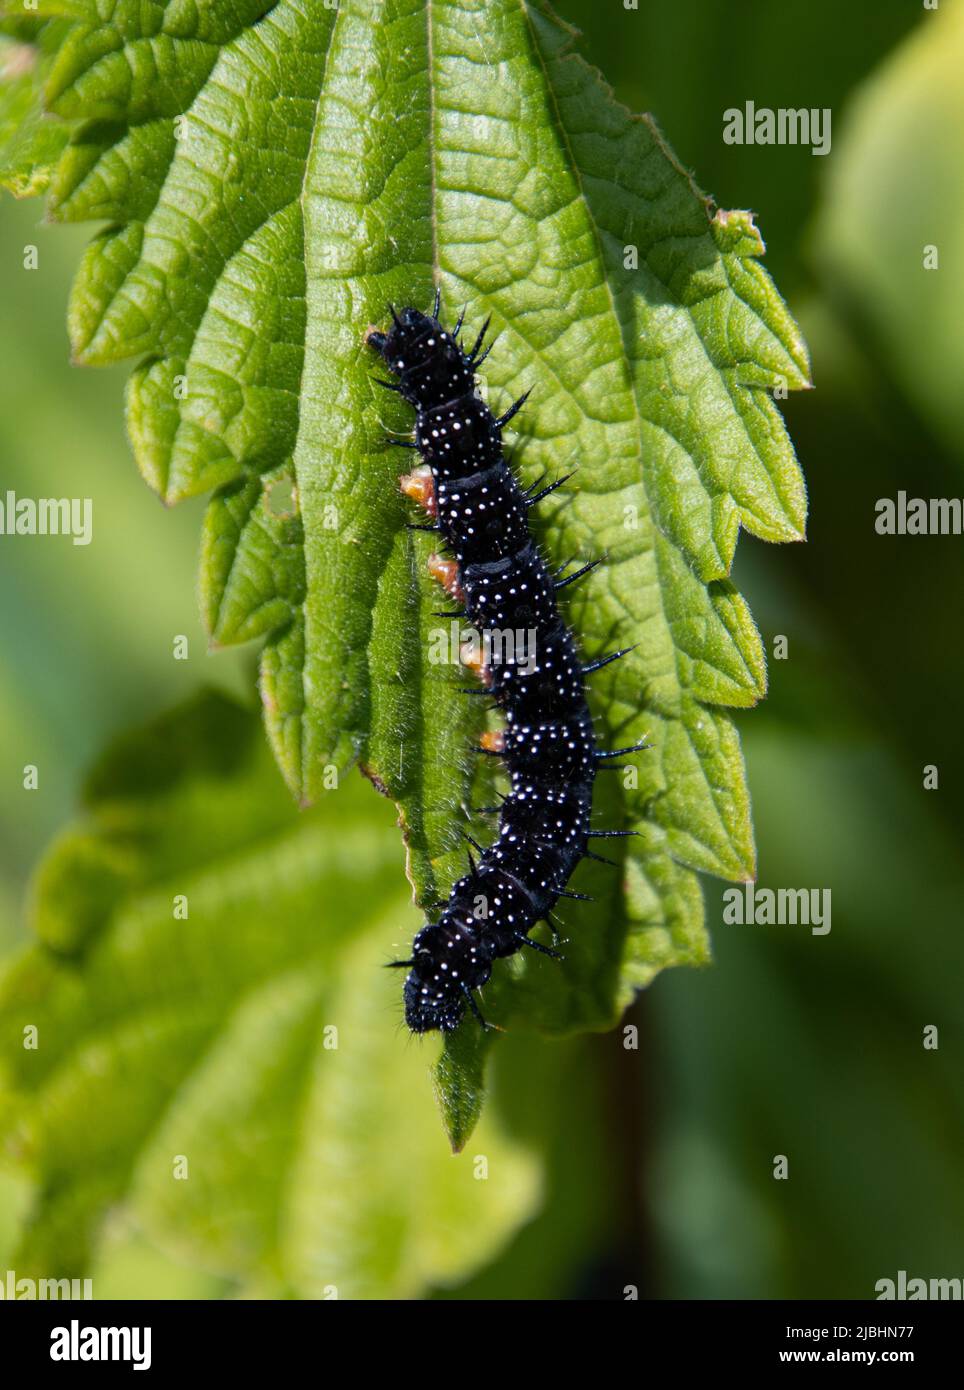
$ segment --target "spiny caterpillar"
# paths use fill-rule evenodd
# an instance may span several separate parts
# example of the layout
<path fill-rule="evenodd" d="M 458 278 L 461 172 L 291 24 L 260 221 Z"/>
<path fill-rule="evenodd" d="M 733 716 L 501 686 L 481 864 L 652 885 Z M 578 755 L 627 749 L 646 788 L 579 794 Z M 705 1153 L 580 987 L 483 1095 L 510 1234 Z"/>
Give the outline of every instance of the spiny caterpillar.
<path fill-rule="evenodd" d="M 410 970 L 404 985 L 406 1023 L 414 1033 L 457 1028 L 467 1002 L 481 1025 L 486 1026 L 473 993 L 489 980 L 494 960 L 528 947 L 557 958 L 560 952 L 530 938 L 529 931 L 544 918 L 556 932 L 550 913 L 559 897 L 586 898 L 565 887 L 581 857 L 590 856 L 589 839 L 633 835 L 632 831 L 590 829 L 592 790 L 598 762 L 645 746 L 599 752 L 584 689 L 584 676 L 625 654 L 629 647 L 583 666 L 571 633 L 558 610 L 555 593 L 594 569 L 598 559 L 562 578 L 552 575 L 529 532 L 528 510 L 573 475 L 567 475 L 535 492 L 521 488 L 503 454 L 502 429 L 526 401 L 528 391 L 497 419 L 476 390 L 475 371 L 490 351 L 481 352 L 489 319 L 468 353 L 458 342 L 465 311 L 451 334 L 438 321 L 440 292 L 430 316 L 414 308 L 391 310 L 393 324 L 387 333 L 369 329 L 366 339 L 398 380 L 379 384 L 399 393 L 415 410 L 414 442 L 390 441 L 418 450 L 425 464 L 401 482 L 404 491 L 417 500 L 434 520 L 415 529 L 439 531 L 452 558 L 433 557 L 429 569 L 463 608 L 448 616 L 468 619 L 481 633 L 527 633 L 532 636 L 522 661 L 514 650 L 496 652 L 480 670 L 487 692 L 505 716 L 504 733 L 484 735 L 481 750 L 503 757 L 511 788 L 501 802 L 498 838 L 475 859 L 469 850 L 469 871 L 455 885 L 437 922 L 426 924 L 414 938 L 411 959 L 391 963 Z"/>

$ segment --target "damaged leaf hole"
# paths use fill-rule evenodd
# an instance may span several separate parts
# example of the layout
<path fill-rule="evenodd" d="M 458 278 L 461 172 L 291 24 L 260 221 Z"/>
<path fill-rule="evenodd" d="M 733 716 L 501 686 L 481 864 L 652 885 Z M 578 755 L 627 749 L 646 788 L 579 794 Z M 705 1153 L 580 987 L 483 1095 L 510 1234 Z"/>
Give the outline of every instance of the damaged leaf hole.
<path fill-rule="evenodd" d="M 269 514 L 284 519 L 294 519 L 298 514 L 298 494 L 295 482 L 289 473 L 265 482 L 263 499 L 265 507 Z"/>

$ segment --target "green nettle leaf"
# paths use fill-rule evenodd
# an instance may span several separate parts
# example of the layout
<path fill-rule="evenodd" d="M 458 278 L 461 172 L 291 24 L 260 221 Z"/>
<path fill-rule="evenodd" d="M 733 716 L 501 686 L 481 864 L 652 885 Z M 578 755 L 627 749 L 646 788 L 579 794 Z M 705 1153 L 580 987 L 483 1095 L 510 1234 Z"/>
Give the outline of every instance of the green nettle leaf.
<path fill-rule="evenodd" d="M 51 118 L 43 110 L 43 86 L 54 59 L 72 26 L 68 19 L 41 19 L 26 15 L 7 17 L 0 5 L 0 185 L 19 197 L 37 195 L 48 186 L 51 174 L 66 144 L 70 129 L 69 124 Z"/>
<path fill-rule="evenodd" d="M 404 529 L 411 512 L 396 486 L 402 467 L 384 434 L 411 428 L 410 411 L 374 386 L 365 326 L 385 322 L 389 301 L 428 306 L 436 283 L 450 317 L 465 303 L 470 326 L 491 314 L 495 343 L 483 384 L 494 404 L 533 387 L 514 458 L 526 481 L 579 467 L 574 481 L 542 507 L 540 538 L 553 560 L 607 555 L 567 608 L 587 658 L 636 642 L 632 655 L 592 679 L 601 740 L 626 744 L 646 735 L 653 747 L 633 760 L 638 779 L 600 778 L 596 823 L 638 829 L 618 876 L 597 865 L 580 871 L 579 887 L 600 899 L 566 912 L 567 958 L 561 970 L 541 960 L 507 962 L 486 1008 L 500 1024 L 515 1015 L 557 1032 L 610 1026 L 634 991 L 667 964 L 703 962 L 709 954 L 695 869 L 739 880 L 754 875 L 754 849 L 742 755 L 727 708 L 749 708 L 765 693 L 764 653 L 748 610 L 727 579 L 740 526 L 769 541 L 800 539 L 806 518 L 804 486 L 772 392 L 809 385 L 807 350 L 758 259 L 765 248 L 749 213 L 717 211 L 680 166 L 650 118 L 632 116 L 571 48 L 571 34 L 541 1 L 495 0 L 343 0 L 336 6 L 242 0 L 203 7 L 120 3 L 105 21 L 93 0 L 70 0 L 78 20 L 47 79 L 48 110 L 77 124 L 52 181 L 47 208 L 55 220 L 103 219 L 109 224 L 87 250 L 68 313 L 75 359 L 92 365 L 139 357 L 128 391 L 128 426 L 142 474 L 167 503 L 213 490 L 204 525 L 201 584 L 206 623 L 216 644 L 264 638 L 260 688 L 269 736 L 287 782 L 304 805 L 318 800 L 330 771 L 356 761 L 399 804 L 417 900 L 432 912 L 461 866 L 460 830 L 472 787 L 479 717 L 458 667 L 428 660 L 440 594 L 425 575 L 428 541 Z M 484 1039 L 447 1045 L 438 1076 L 452 1135 L 464 1135 L 478 1112 Z"/>
<path fill-rule="evenodd" d="M 317 1297 L 407 1296 L 462 1277 L 490 1259 L 538 1205 L 540 1165 L 520 1141 L 508 1137 L 492 1109 L 478 1133 L 488 1178 L 480 1182 L 471 1153 L 453 1159 L 440 1139 L 423 1048 L 403 1044 L 397 973 L 379 968 L 412 930 L 416 914 L 398 887 L 398 840 L 391 826 L 372 828 L 370 795 L 358 778 L 303 815 L 294 807 L 272 763 L 256 718 L 220 695 L 209 694 L 113 748 L 88 782 L 84 821 L 64 835 L 40 868 L 34 922 L 42 943 L 9 969 L 0 984 L 0 1054 L 6 1147 L 37 1171 L 37 1200 L 14 1264 L 19 1273 L 64 1277 L 87 1268 L 100 1221 L 109 1208 L 125 1202 L 158 1245 L 192 1263 L 269 1291 Z"/>

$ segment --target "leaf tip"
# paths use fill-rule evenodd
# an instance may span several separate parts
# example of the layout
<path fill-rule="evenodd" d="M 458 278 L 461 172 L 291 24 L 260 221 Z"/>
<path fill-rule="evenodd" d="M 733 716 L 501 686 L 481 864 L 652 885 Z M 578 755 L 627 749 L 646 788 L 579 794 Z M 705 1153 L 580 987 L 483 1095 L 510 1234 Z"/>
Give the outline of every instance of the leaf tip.
<path fill-rule="evenodd" d="M 453 1154 L 461 1153 L 471 1136 L 480 1117 L 485 1097 L 484 1073 L 487 1054 L 492 1042 L 491 1034 L 476 1027 L 473 1020 L 466 1020 L 458 1029 L 445 1035 L 442 1050 L 432 1072 L 433 1087 L 447 1137 Z"/>
<path fill-rule="evenodd" d="M 750 209 L 733 209 L 715 208 L 710 217 L 711 223 L 720 234 L 721 248 L 743 256 L 763 256 L 766 251 L 765 243 L 755 221 L 756 214 Z"/>

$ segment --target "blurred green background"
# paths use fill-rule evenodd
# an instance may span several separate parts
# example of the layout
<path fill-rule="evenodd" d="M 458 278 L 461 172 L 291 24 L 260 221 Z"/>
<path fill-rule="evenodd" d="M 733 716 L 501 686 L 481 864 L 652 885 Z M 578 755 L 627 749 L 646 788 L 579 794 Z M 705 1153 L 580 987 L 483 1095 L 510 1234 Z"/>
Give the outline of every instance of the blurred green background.
<path fill-rule="evenodd" d="M 808 480 L 812 511 L 807 545 L 778 548 L 741 540 L 734 579 L 749 600 L 771 656 L 776 635 L 788 638 L 788 659 L 771 661 L 768 701 L 739 720 L 754 802 L 761 886 L 831 889 L 832 932 L 818 938 L 802 927 L 723 925 L 720 884 L 704 883 L 716 960 L 711 970 L 663 974 L 632 1010 L 641 1048 L 625 1052 L 620 1033 L 561 1045 L 547 1075 L 558 1094 L 542 1129 L 544 1206 L 493 1262 L 444 1297 L 617 1297 L 630 1284 L 644 1297 L 869 1297 L 884 1276 L 957 1277 L 964 1257 L 964 1069 L 961 1065 L 964 748 L 956 719 L 964 664 L 954 626 L 964 598 L 961 537 L 880 537 L 873 526 L 879 497 L 962 495 L 964 210 L 959 177 L 964 23 L 953 0 L 933 12 L 907 0 L 866 0 L 843 7 L 828 0 L 685 0 L 626 11 L 620 0 L 560 0 L 560 13 L 584 32 L 583 50 L 631 107 L 653 111 L 678 155 L 722 206 L 754 208 L 768 248 L 766 263 L 810 342 L 816 391 L 787 401 L 785 414 Z M 94 544 L 3 538 L 0 561 L 0 952 L 10 955 L 24 940 L 22 906 L 32 866 L 75 808 L 81 774 L 106 739 L 208 684 L 250 692 L 252 653 L 206 653 L 194 588 L 201 502 L 166 513 L 137 476 L 123 433 L 123 370 L 98 374 L 69 367 L 64 317 L 68 286 L 89 231 L 44 227 L 39 202 L 0 204 L 4 312 L 0 318 L 0 486 L 31 496 L 73 494 L 94 499 Z M 99 1261 L 98 1292 L 104 1296 L 215 1296 L 231 1286 L 160 1250 L 123 1221 Z M 751 99 L 759 106 L 832 108 L 832 153 L 821 159 L 805 148 L 724 145 L 722 111 Z M 26 1190 L 9 1174 L 0 1177 L 0 1269 L 5 1269 Z M 40 791 L 21 790 L 26 762 L 41 766 Z M 370 819 L 385 826 L 392 811 L 372 793 Z M 175 635 L 189 636 L 190 660 L 172 659 Z M 940 270 L 922 269 L 926 244 L 939 246 Z M 24 245 L 39 247 L 39 269 L 22 270 Z M 774 1156 L 787 1155 L 789 1179 L 773 1180 Z M 923 1049 L 925 1026 L 938 1026 L 939 1050 Z M 924 790 L 924 766 L 939 768 L 939 788 Z"/>

